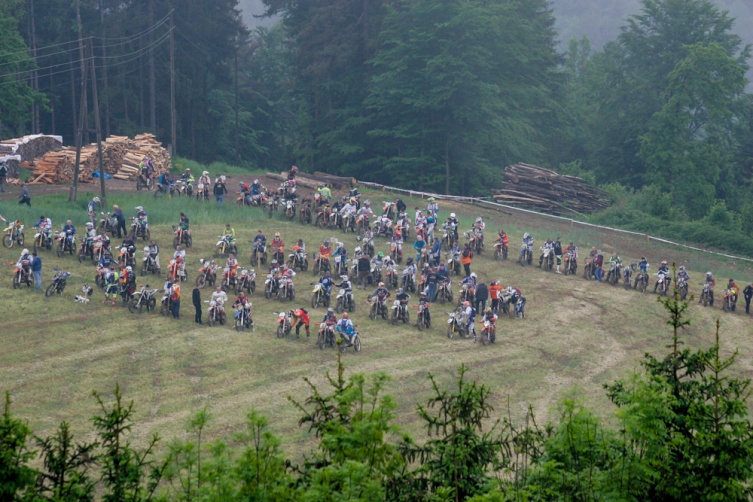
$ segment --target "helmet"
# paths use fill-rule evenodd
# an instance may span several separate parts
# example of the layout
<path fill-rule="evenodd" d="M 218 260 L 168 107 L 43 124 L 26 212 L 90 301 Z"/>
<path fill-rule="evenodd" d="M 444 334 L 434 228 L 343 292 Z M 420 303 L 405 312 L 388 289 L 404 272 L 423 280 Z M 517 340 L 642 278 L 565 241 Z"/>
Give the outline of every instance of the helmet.
<path fill-rule="evenodd" d="M 209 172 L 207 171 L 203 171 L 202 175 L 204 176 L 208 176 Z"/>
<path fill-rule="evenodd" d="M 530 235 L 527 231 L 525 234 L 524 232 L 523 239 L 526 239 L 530 237 Z"/>
<path fill-rule="evenodd" d="M 473 271 L 470 275 L 471 278 L 476 279 L 477 277 L 476 273 L 474 272 Z"/>
<path fill-rule="evenodd" d="M 29 254 L 29 250 L 25 248 L 24 248 L 21 253 L 22 255 Z"/>
<path fill-rule="evenodd" d="M 431 197 L 429 198 L 428 199 L 429 202 L 434 202 L 435 200 L 435 198 L 433 197 Z"/>
<path fill-rule="evenodd" d="M 708 277 L 712 276 L 712 272 L 711 271 L 707 271 L 709 272 L 706 272 L 706 276 L 710 276 Z"/>
<path fill-rule="evenodd" d="M 403 294 L 404 292 L 403 288 L 399 288 L 397 291 L 398 296 L 399 294 Z"/>
<path fill-rule="evenodd" d="M 380 251 L 380 252 L 377 253 L 378 258 L 382 258 L 384 257 L 384 253 Z"/>
<path fill-rule="evenodd" d="M 143 211 L 143 207 L 141 206 L 137 206 L 134 208 L 138 211 Z"/>
<path fill-rule="evenodd" d="M 89 222 L 86 224 L 86 228 L 89 229 L 93 228 L 93 224 L 90 222 Z"/>
<path fill-rule="evenodd" d="M 349 318 L 349 314 L 346 312 L 345 311 L 342 315 L 343 320 L 344 319 L 348 319 Z"/>
<path fill-rule="evenodd" d="M 144 251 L 147 252 L 149 251 L 149 246 L 145 246 L 147 247 L 144 247 Z"/>
<path fill-rule="evenodd" d="M 126 269 L 127 272 L 132 272 L 132 268 L 131 266 L 127 266 Z"/>
<path fill-rule="evenodd" d="M 478 222 L 476 223 L 482 222 L 482 218 L 481 217 L 477 217 L 475 221 Z"/>
<path fill-rule="evenodd" d="M 464 301 L 463 304 L 463 306 L 467 307 L 470 306 L 470 302 L 468 301 Z"/>
<path fill-rule="evenodd" d="M 330 306 L 327 310 L 327 312 L 331 314 L 332 313 L 334 313 L 334 309 L 331 307 Z"/>
<path fill-rule="evenodd" d="M 406 263 L 409 265 L 413 263 L 413 261 L 414 261 L 412 257 L 409 257 Z"/>
<path fill-rule="evenodd" d="M 220 175 L 220 180 L 224 182 L 226 179 L 226 178 L 223 174 L 221 177 Z"/>
<path fill-rule="evenodd" d="M 667 261 L 665 260 L 664 259 L 661 263 L 662 266 L 666 266 L 667 265 Z"/>
<path fill-rule="evenodd" d="M 456 216 L 456 215 L 454 212 L 450 214 L 451 219 L 452 218 L 455 218 Z"/>
<path fill-rule="evenodd" d="M 485 312 L 485 313 L 490 314 L 492 311 L 493 310 L 489 307 L 488 306 Z"/>
<path fill-rule="evenodd" d="M 641 258 L 641 261 L 646 261 L 646 259 L 643 255 Z"/>
<path fill-rule="evenodd" d="M 351 197 L 350 199 L 350 203 L 354 203 L 352 204 L 356 203 L 356 201 L 355 197 Z"/>
<path fill-rule="evenodd" d="M 358 253 L 361 252 L 361 247 L 359 246 L 360 247 L 356 247 L 354 251 L 354 253 Z"/>
<path fill-rule="evenodd" d="M 91 200 L 95 203 L 100 203 L 100 199 L 97 197 L 95 197 Z"/>
<path fill-rule="evenodd" d="M 685 266 L 680 266 L 679 269 L 681 272 L 684 271 L 685 271 Z"/>
<path fill-rule="evenodd" d="M 341 277 L 343 281 L 347 281 L 349 280 L 348 275 L 345 275 L 341 276 Z"/>
<path fill-rule="evenodd" d="M 258 184 L 259 182 L 259 180 L 258 179 L 254 179 L 253 182 L 253 184 Z"/>
<path fill-rule="evenodd" d="M 421 292 L 420 294 L 420 298 L 422 298 L 427 297 L 427 294 L 425 292 Z"/>
<path fill-rule="evenodd" d="M 378 287 L 382 288 L 383 286 L 384 288 L 384 284 L 383 282 L 379 282 Z"/>
<path fill-rule="evenodd" d="M 272 260 L 271 263 L 271 265 L 276 265 L 278 263 L 277 260 Z"/>
<path fill-rule="evenodd" d="M 329 239 L 325 239 L 323 242 L 325 245 L 330 243 Z M 278 233 L 277 235 L 279 235 Z"/>
<path fill-rule="evenodd" d="M 733 283 L 734 281 L 734 279 L 730 278 L 729 281 L 729 283 Z"/>
<path fill-rule="evenodd" d="M 276 232 L 275 235 L 275 237 L 280 237 L 281 233 L 280 235 L 280 232 Z"/>
<path fill-rule="evenodd" d="M 185 171 L 190 172 L 190 168 L 186 168 Z"/>

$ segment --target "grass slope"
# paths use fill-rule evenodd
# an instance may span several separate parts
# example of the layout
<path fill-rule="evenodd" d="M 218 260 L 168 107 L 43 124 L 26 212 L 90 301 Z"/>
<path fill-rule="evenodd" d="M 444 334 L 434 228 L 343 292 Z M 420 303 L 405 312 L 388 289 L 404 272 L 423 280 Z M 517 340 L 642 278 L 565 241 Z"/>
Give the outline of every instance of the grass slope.
<path fill-rule="evenodd" d="M 298 414 L 285 397 L 303 398 L 308 392 L 303 376 L 323 384 L 325 372 L 334 368 L 336 355 L 332 350 L 321 351 L 304 338 L 279 340 L 274 336 L 275 311 L 293 306 L 255 296 L 253 313 L 257 328 L 253 333 L 237 333 L 230 327 L 195 326 L 189 288 L 185 286 L 181 320 L 177 321 L 154 314 L 131 315 L 126 309 L 102 305 L 102 294 L 98 290 L 89 306 L 72 302 L 83 282 L 93 280 L 93 266 L 78 264 L 74 257 L 56 258 L 53 253 L 43 252 L 45 282 L 50 279 L 52 265 L 74 273 L 63 296 L 47 299 L 26 289 L 19 292 L 11 290 L 12 265 L 20 250 L 0 248 L 0 303 L 5 313 L 0 331 L 0 389 L 13 392 L 15 413 L 27 419 L 38 434 L 48 433 L 63 419 L 70 421 L 77 433 L 89 432 L 88 418 L 96 412 L 91 390 L 109 391 L 118 381 L 135 404 L 139 420 L 134 432 L 138 442 L 154 431 L 169 439 L 184 434 L 186 417 L 208 403 L 216 419 L 208 433 L 217 438 L 240 428 L 251 407 L 269 416 L 276 432 L 284 434 L 284 447 L 294 455 L 306 447 L 308 434 L 297 426 Z M 663 310 L 653 296 L 519 266 L 514 261 L 494 262 L 488 254 L 474 260 L 473 269 L 486 281 L 497 279 L 520 288 L 528 299 L 526 321 L 500 319 L 497 345 L 487 347 L 445 337 L 445 306 L 432 306 L 434 328 L 425 332 L 368 319 L 365 291 L 355 291 L 359 309 L 353 316 L 363 336 L 363 352 L 344 356 L 349 370 L 368 373 L 384 371 L 394 378 L 388 388 L 399 403 L 399 424 L 420 436 L 414 406 L 430 394 L 426 374 L 430 371 L 449 384 L 461 362 L 471 367 L 470 376 L 491 385 L 496 413 L 522 417 L 531 403 L 541 419 L 552 417 L 554 404 L 573 387 L 602 415 L 611 410 L 600 385 L 633 370 L 644 352 L 662 353 L 671 338 Z M 194 281 L 199 258 L 212 256 L 217 236 L 228 220 L 238 231 L 242 263 L 249 264 L 249 240 L 260 227 L 269 235 L 279 229 L 288 244 L 302 237 L 311 252 L 324 238 L 335 236 L 346 242 L 351 253 L 356 244 L 355 236 L 268 218 L 259 211 L 228 206 L 221 208 L 184 199 L 156 200 L 147 195 L 111 195 L 110 201 L 130 210 L 142 203 L 149 213 L 153 234 L 163 249 L 162 262 L 172 253 L 170 226 L 182 209 L 191 217 L 195 246 L 188 251 L 190 284 Z M 489 237 L 500 224 L 509 231 L 514 251 L 524 230 L 534 232 L 537 248 L 545 235 L 562 234 L 565 241 L 574 238 L 583 249 L 591 245 L 618 249 L 624 257 L 634 259 L 646 252 L 653 264 L 665 256 L 689 264 L 694 286 L 707 268 L 742 273 L 739 266 L 702 255 L 659 248 L 625 236 L 578 230 L 533 217 L 521 218 L 442 203 L 443 214 L 455 209 L 466 229 L 477 213 L 487 217 Z M 748 342 L 752 333 L 750 317 L 697 307 L 690 309 L 694 323 L 682 336 L 687 345 L 700 346 L 712 344 L 714 321 L 721 316 L 723 352 L 741 351 L 736 370 L 743 376 L 753 375 L 753 353 Z M 80 225 L 85 219 L 84 203 L 66 204 L 60 196 L 37 197 L 33 211 L 0 202 L 0 213 L 32 224 L 41 212 L 52 214 L 56 226 L 68 217 Z M 309 305 L 311 271 L 295 277 L 299 304 Z M 317 323 L 324 309 L 312 312 L 312 324 Z M 383 195 L 369 193 L 376 206 Z M 155 286 L 162 280 L 139 278 Z M 384 240 L 376 248 L 386 251 Z M 409 208 L 421 203 L 409 200 Z"/>

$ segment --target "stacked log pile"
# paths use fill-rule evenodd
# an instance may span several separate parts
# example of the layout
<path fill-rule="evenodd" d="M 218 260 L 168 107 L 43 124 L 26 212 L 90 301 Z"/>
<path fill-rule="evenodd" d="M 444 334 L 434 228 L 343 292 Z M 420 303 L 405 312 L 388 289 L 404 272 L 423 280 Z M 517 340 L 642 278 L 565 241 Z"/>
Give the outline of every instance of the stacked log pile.
<path fill-rule="evenodd" d="M 550 170 L 528 164 L 520 163 L 505 168 L 504 177 L 504 189 L 494 191 L 494 198 L 499 202 L 510 205 L 557 215 L 566 215 L 590 213 L 607 208 L 610 204 L 608 198 L 607 193 L 586 183 L 580 178 L 573 176 L 560 174 Z"/>
<path fill-rule="evenodd" d="M 0 141 L 0 161 L 7 161 L 9 169 L 8 178 L 16 178 L 18 175 L 18 168 L 21 163 L 30 161 L 52 151 L 56 151 L 62 148 L 62 136 L 40 135 L 29 135 L 20 138 L 4 140 Z"/>
<path fill-rule="evenodd" d="M 322 184 L 331 188 L 338 189 L 343 189 L 357 185 L 357 180 L 354 178 L 336 176 L 316 171 L 313 174 L 309 173 L 298 173 L 295 178 L 298 186 L 309 188 L 315 190 Z M 273 173 L 266 173 L 267 177 L 281 181 L 287 180 L 288 176 L 287 170 L 279 174 Z"/>
<path fill-rule="evenodd" d="M 103 155 L 103 166 L 106 173 L 112 175 L 114 179 L 129 180 L 135 180 L 139 171 L 139 165 L 146 155 L 150 158 L 157 173 L 169 170 L 171 166 L 170 155 L 152 134 L 141 134 L 132 139 L 125 136 L 113 136 L 108 138 L 102 143 Z M 76 152 L 75 147 L 67 147 L 57 152 L 50 152 L 31 162 L 23 163 L 22 166 L 33 170 L 28 183 L 69 183 L 73 180 Z M 99 161 L 96 143 L 82 147 L 81 153 L 79 181 L 84 182 L 92 181 L 92 173 L 99 170 Z"/>

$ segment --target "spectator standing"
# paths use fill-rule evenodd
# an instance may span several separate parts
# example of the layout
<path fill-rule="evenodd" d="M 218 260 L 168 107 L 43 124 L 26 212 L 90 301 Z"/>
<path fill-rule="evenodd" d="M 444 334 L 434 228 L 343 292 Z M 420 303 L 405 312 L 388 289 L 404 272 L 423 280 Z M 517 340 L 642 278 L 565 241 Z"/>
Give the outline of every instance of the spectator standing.
<path fill-rule="evenodd" d="M 6 192 L 7 177 L 9 169 L 7 163 L 7 161 L 3 161 L 0 165 L 0 192 Z"/>
<path fill-rule="evenodd" d="M 438 277 L 434 267 L 430 267 L 427 274 L 426 278 L 427 288 L 427 295 L 430 302 L 436 302 L 437 292 Z"/>
<path fill-rule="evenodd" d="M 499 303 L 500 301 L 499 296 L 503 289 L 502 281 L 491 281 L 489 288 L 488 287 L 491 300 L 491 307 L 496 314 L 499 310 Z"/>
<path fill-rule="evenodd" d="M 180 306 L 181 291 L 179 283 L 174 283 L 171 290 L 172 310 L 173 317 L 177 319 L 179 318 Z"/>
<path fill-rule="evenodd" d="M 746 314 L 749 314 L 750 304 L 753 297 L 753 283 L 750 283 L 743 291 L 743 293 L 746 305 L 745 310 Z"/>
<path fill-rule="evenodd" d="M 31 268 L 34 276 L 35 282 L 35 291 L 41 291 L 42 287 L 41 281 L 42 259 L 37 254 L 35 250 L 32 254 Z"/>
<path fill-rule="evenodd" d="M 195 323 L 202 324 L 202 310 L 200 290 L 198 287 L 195 287 L 192 292 L 192 298 L 193 304 L 195 308 Z"/>
<path fill-rule="evenodd" d="M 227 189 L 225 183 L 225 175 L 218 177 L 215 183 L 213 189 L 216 199 L 216 204 L 221 206 L 224 202 L 224 197 L 227 192 Z"/>
<path fill-rule="evenodd" d="M 597 281 L 602 283 L 603 269 L 603 263 L 604 259 L 601 251 L 597 251 L 596 258 L 594 262 L 595 266 L 594 273 Z"/>
<path fill-rule="evenodd" d="M 18 204 L 20 205 L 25 204 L 30 207 L 31 206 L 30 201 L 31 200 L 30 193 L 26 184 L 27 183 L 22 183 L 21 194 L 20 192 L 19 199 L 20 199 Z"/>
<path fill-rule="evenodd" d="M 471 276 L 471 266 L 473 255 L 472 251 L 470 247 L 470 244 L 466 243 L 462 255 L 461 262 L 464 268 L 465 273 L 466 277 Z"/>
<path fill-rule="evenodd" d="M 126 220 L 121 208 L 117 205 L 113 205 L 114 212 L 113 215 L 116 219 L 117 223 L 117 237 L 122 239 L 122 235 L 126 235 L 128 233 L 126 229 L 126 225 L 125 224 Z"/>
<path fill-rule="evenodd" d="M 486 310 L 486 306 L 489 295 L 489 291 L 488 286 L 483 282 L 479 282 L 476 287 L 475 298 L 475 308 L 477 312 L 482 313 Z"/>

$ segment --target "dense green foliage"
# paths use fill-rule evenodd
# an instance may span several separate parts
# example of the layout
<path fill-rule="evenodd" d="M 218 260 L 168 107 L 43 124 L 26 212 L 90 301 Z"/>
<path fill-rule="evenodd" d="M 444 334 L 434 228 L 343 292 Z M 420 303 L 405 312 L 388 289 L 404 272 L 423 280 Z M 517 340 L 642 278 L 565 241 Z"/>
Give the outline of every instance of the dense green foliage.
<path fill-rule="evenodd" d="M 392 398 L 382 392 L 387 376 L 383 374 L 347 376 L 341 360 L 323 390 L 307 380 L 311 394 L 302 402 L 292 401 L 301 416 L 299 422 L 316 440 L 316 447 L 297 463 L 285 457 L 278 438 L 269 431 L 267 419 L 253 411 L 248 414 L 247 427 L 230 441 L 202 442 L 213 415 L 205 408 L 191 416 L 187 424 L 188 440 L 175 440 L 160 461 L 152 453 L 160 437 L 154 436 L 143 451 L 131 447 L 133 403 L 126 403 L 117 385 L 111 398 L 94 393 L 100 411 L 92 418 L 96 442 L 76 443 L 65 421 L 52 437 L 36 440 L 40 451 L 33 451 L 31 430 L 11 414 L 9 396 L 0 423 L 0 474 L 3 499 L 34 500 L 91 500 L 95 493 L 104 500 L 194 500 L 211 501 L 258 500 L 461 501 L 547 500 L 563 498 L 575 500 L 750 500 L 753 475 L 753 430 L 746 402 L 751 381 L 729 376 L 736 354 L 724 359 L 720 354 L 719 325 L 714 346 L 697 350 L 684 349 L 678 333 L 691 322 L 685 316 L 689 304 L 675 297 L 662 300 L 673 331 L 665 357 L 646 354 L 641 363 L 643 369 L 604 387 L 615 407 L 612 418 L 601 420 L 571 395 L 561 400 L 557 422 L 539 428 L 531 409 L 522 427 L 507 418 L 497 420 L 489 399 L 492 389 L 468 378 L 468 369 L 461 365 L 455 383 L 446 388 L 429 374 L 432 394 L 416 411 L 429 436 L 419 443 L 393 425 L 397 409 Z M 40 468 L 30 466 L 37 453 L 44 459 Z"/>

